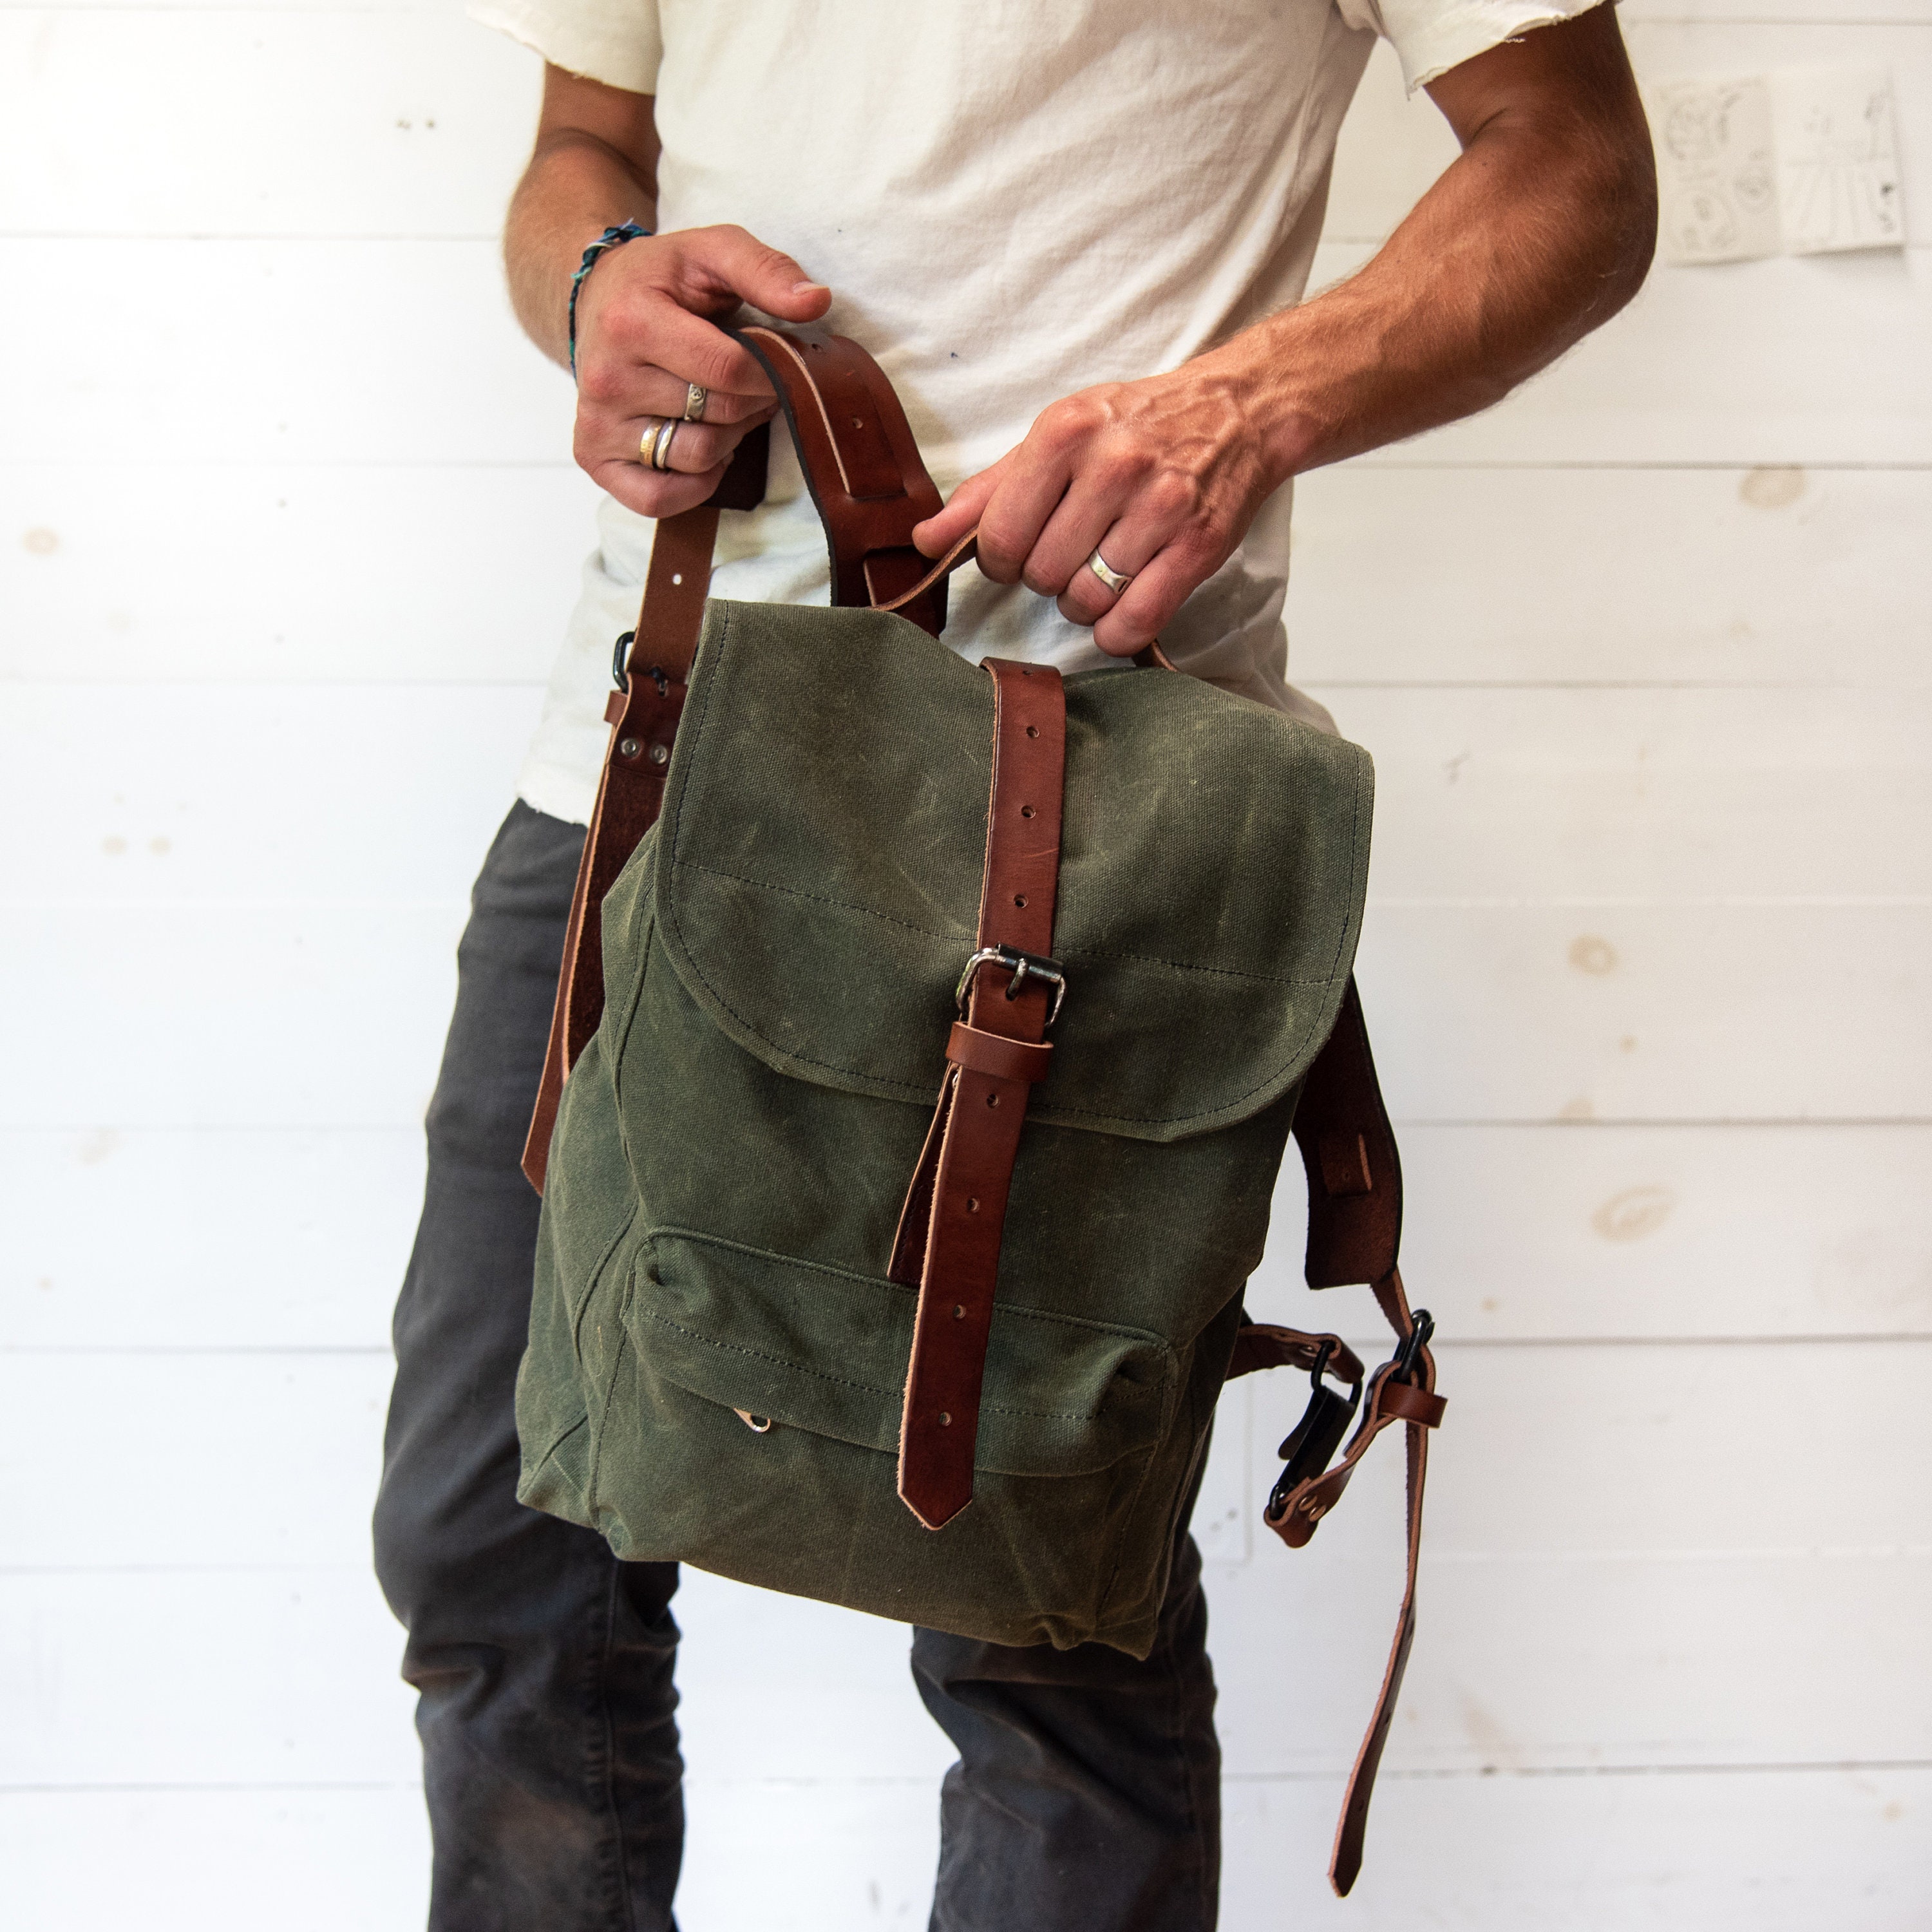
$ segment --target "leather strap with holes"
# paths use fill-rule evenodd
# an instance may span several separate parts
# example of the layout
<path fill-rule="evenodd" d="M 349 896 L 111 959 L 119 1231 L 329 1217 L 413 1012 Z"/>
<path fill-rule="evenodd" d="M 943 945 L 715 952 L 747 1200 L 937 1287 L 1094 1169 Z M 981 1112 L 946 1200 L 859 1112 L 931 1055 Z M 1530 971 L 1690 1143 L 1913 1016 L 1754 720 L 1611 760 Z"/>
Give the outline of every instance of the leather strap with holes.
<path fill-rule="evenodd" d="M 902 1210 L 889 1274 L 920 1292 L 902 1409 L 897 1480 L 900 1497 L 927 1528 L 939 1529 L 970 1502 L 982 1384 L 1010 1183 L 1032 1086 L 1046 1077 L 1052 1049 L 1043 1042 L 1057 992 L 1016 962 L 986 959 L 971 970 L 963 1021 L 952 1028 L 938 1105 Z M 1065 694 L 1059 673 L 1051 668 L 988 658 L 994 697 L 992 787 L 976 946 L 979 953 L 1003 950 L 1041 958 L 1050 956 L 1058 880 L 1066 737 Z"/>
<path fill-rule="evenodd" d="M 1369 1807 L 1414 1633 L 1416 1589 L 1430 1430 L 1440 1425 L 1447 1405 L 1435 1392 L 1435 1360 L 1408 1304 L 1397 1263 L 1402 1211 L 1400 1160 L 1377 1079 L 1358 994 L 1351 978 L 1336 1024 L 1305 1079 L 1293 1125 L 1307 1178 L 1309 1208 L 1306 1277 L 1311 1288 L 1368 1283 L 1398 1341 L 1395 1354 L 1366 1379 L 1366 1399 L 1352 1438 L 1334 1467 L 1311 1474 L 1273 1501 L 1263 1520 L 1291 1549 L 1304 1546 L 1340 1498 L 1369 1446 L 1390 1426 L 1403 1426 L 1406 1456 L 1406 1568 L 1396 1629 L 1370 1724 L 1352 1768 L 1331 1855 L 1330 1882 L 1339 1895 L 1346 1896 L 1360 1870 Z M 1228 1376 L 1291 1364 L 1361 1384 L 1363 1365 L 1337 1338 L 1251 1323 L 1239 1330 Z"/>

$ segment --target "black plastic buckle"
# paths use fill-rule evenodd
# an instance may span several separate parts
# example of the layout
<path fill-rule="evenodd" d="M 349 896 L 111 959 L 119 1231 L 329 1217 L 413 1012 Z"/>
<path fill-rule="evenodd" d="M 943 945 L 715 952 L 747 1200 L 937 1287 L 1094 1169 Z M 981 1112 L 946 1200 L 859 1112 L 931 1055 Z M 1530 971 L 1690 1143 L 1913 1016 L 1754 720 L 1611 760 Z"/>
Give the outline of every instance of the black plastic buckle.
<path fill-rule="evenodd" d="M 1269 1496 L 1266 1514 L 1270 1517 L 1279 1517 L 1289 1495 L 1300 1484 L 1327 1470 L 1359 1407 L 1364 1384 L 1358 1378 L 1346 1400 L 1322 1380 L 1335 1344 L 1324 1341 L 1310 1374 L 1312 1394 L 1303 1418 L 1276 1451 L 1286 1464 Z"/>
<path fill-rule="evenodd" d="M 1417 1309 L 1412 1315 L 1411 1329 L 1401 1341 L 1389 1366 L 1391 1378 L 1409 1383 L 1416 1380 L 1420 1371 L 1419 1355 L 1433 1336 L 1436 1324 L 1429 1310 Z"/>
<path fill-rule="evenodd" d="M 628 653 L 635 637 L 635 631 L 628 631 L 619 635 L 614 646 L 613 668 L 614 682 L 620 692 L 628 693 Z M 649 668 L 648 674 L 654 680 L 660 698 L 668 692 L 669 680 L 661 668 L 655 665 Z"/>
<path fill-rule="evenodd" d="M 1059 1016 L 1066 988 L 1065 971 L 1060 963 L 1048 957 L 1030 954 L 1008 945 L 982 948 L 973 954 L 966 964 L 955 994 L 961 1017 L 966 1016 L 972 985 L 981 966 L 993 963 L 1006 967 L 1012 976 L 1004 995 L 1010 1000 L 1017 998 L 1030 977 L 1043 981 L 1053 988 L 1052 998 L 1046 1024 L 1050 1029 Z"/>

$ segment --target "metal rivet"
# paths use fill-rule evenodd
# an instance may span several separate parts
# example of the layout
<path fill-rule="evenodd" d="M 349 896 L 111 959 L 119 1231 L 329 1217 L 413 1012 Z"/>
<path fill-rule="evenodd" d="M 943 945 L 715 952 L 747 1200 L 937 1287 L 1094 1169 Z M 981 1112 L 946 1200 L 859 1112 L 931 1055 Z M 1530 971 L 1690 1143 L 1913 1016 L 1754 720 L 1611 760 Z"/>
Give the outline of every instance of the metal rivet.
<path fill-rule="evenodd" d="M 1024 895 L 1016 895 L 1013 902 L 1017 908 L 1024 909 L 1027 904 L 1027 899 Z"/>
<path fill-rule="evenodd" d="M 968 1197 L 966 1204 L 968 1213 L 976 1213 L 979 1210 L 980 1203 L 976 1198 Z"/>
<path fill-rule="evenodd" d="M 999 1096 L 997 1092 L 988 1094 L 986 1102 L 989 1108 L 997 1108 L 999 1103 Z"/>
<path fill-rule="evenodd" d="M 952 1420 L 950 1412 L 939 1412 L 937 1420 L 940 1426 L 950 1426 Z"/>
<path fill-rule="evenodd" d="M 855 430 L 862 428 L 864 422 L 864 418 L 856 417 L 851 419 L 852 426 Z"/>
<path fill-rule="evenodd" d="M 1025 728 L 1025 735 L 1030 739 L 1036 739 L 1039 735 L 1037 727 L 1029 725 Z"/>
<path fill-rule="evenodd" d="M 627 759 L 633 759 L 638 756 L 640 749 L 639 741 L 634 738 L 627 737 L 620 740 L 618 747 L 620 755 Z"/>
<path fill-rule="evenodd" d="M 753 1432 L 763 1433 L 770 1432 L 773 1425 L 771 1419 L 741 1409 L 734 1408 L 734 1412 Z"/>
<path fill-rule="evenodd" d="M 963 1319 L 966 1311 L 963 1305 L 956 1305 L 953 1312 L 954 1319 Z"/>
<path fill-rule="evenodd" d="M 1029 805 L 1022 805 L 1020 808 L 1020 813 L 1023 818 L 1030 819 L 1035 815 L 1034 808 Z"/>
<path fill-rule="evenodd" d="M 650 760 L 653 765 L 662 766 L 668 762 L 669 748 L 661 742 L 652 744 L 649 754 Z"/>

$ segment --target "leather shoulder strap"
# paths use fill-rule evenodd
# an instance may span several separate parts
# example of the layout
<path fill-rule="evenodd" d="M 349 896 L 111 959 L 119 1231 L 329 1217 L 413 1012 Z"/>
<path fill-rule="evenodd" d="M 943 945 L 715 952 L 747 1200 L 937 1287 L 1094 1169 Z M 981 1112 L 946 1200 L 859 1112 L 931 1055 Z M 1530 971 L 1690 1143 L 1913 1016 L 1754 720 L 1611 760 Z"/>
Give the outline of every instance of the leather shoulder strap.
<path fill-rule="evenodd" d="M 1394 1354 L 1370 1376 L 1340 1339 L 1250 1323 L 1238 1332 L 1228 1376 L 1286 1365 L 1310 1369 L 1314 1387 L 1306 1416 L 1282 1448 L 1290 1463 L 1270 1498 L 1263 1520 L 1292 1549 L 1304 1546 L 1340 1499 L 1370 1445 L 1390 1426 L 1402 1425 L 1406 1448 L 1406 1576 L 1396 1628 L 1370 1720 L 1348 1778 L 1331 1858 L 1330 1882 L 1340 1896 L 1348 1893 L 1360 1869 L 1369 1808 L 1414 1633 L 1416 1591 L 1429 1432 L 1440 1424 L 1447 1405 L 1436 1393 L 1430 1316 L 1410 1310 L 1397 1264 L 1402 1214 L 1400 1164 L 1373 1064 L 1359 996 L 1352 977 L 1335 1026 L 1305 1080 L 1293 1124 L 1307 1177 L 1310 1210 L 1306 1276 L 1311 1288 L 1367 1283 L 1397 1340 Z M 1361 1418 L 1339 1462 L 1328 1466 L 1358 1405 Z M 1354 1385 L 1346 1404 L 1323 1386 L 1324 1375 Z"/>

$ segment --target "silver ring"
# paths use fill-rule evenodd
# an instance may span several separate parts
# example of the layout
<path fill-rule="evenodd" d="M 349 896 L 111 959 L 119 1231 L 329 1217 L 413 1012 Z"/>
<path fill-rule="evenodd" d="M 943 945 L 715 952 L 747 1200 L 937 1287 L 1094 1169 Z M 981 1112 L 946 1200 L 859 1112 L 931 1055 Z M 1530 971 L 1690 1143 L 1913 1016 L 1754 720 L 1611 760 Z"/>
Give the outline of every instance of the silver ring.
<path fill-rule="evenodd" d="M 1086 567 L 1107 587 L 1117 596 L 1123 592 L 1132 580 L 1132 574 L 1120 574 L 1108 565 L 1096 549 L 1088 560 Z"/>
<path fill-rule="evenodd" d="M 694 382 L 688 384 L 687 398 L 682 420 L 692 422 L 702 422 L 708 399 L 708 391 L 703 386 Z"/>
<path fill-rule="evenodd" d="M 652 470 L 662 472 L 671 471 L 670 454 L 673 442 L 681 423 L 677 418 L 660 418 L 654 432 L 647 432 L 640 445 L 640 454 L 645 455 Z"/>

